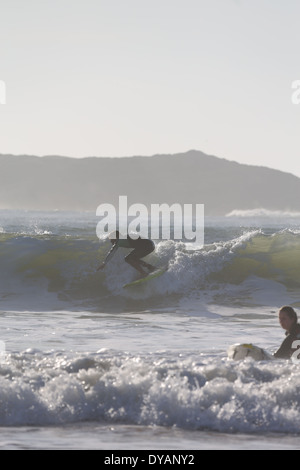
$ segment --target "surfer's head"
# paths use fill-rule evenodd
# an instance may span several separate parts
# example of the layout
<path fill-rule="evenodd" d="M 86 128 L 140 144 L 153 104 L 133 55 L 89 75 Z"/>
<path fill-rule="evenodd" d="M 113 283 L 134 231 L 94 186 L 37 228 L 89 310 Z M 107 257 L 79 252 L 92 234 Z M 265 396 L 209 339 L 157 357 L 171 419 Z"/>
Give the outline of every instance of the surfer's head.
<path fill-rule="evenodd" d="M 279 322 L 282 328 L 287 331 L 290 331 L 293 326 L 297 323 L 297 314 L 293 308 L 289 306 L 284 306 L 280 308 L 279 313 Z"/>

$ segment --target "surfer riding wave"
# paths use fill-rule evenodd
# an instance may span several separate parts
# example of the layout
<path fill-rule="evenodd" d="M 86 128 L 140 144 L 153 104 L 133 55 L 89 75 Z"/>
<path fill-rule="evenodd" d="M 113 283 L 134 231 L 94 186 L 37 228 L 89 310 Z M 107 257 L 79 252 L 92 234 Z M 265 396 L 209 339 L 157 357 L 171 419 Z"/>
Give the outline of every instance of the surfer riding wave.
<path fill-rule="evenodd" d="M 141 277 L 146 277 L 150 273 L 156 270 L 156 268 L 150 264 L 145 262 L 140 258 L 143 258 L 155 250 L 155 246 L 153 241 L 148 239 L 144 239 L 140 237 L 136 239 L 132 238 L 128 234 L 126 238 L 122 238 L 119 231 L 109 234 L 109 238 L 113 246 L 108 253 L 105 259 L 97 269 L 97 271 L 103 269 L 109 261 L 114 255 L 119 247 L 123 248 L 132 249 L 129 255 L 125 256 L 125 261 L 129 264 L 140 273 Z M 148 270 L 148 272 L 144 270 Z"/>

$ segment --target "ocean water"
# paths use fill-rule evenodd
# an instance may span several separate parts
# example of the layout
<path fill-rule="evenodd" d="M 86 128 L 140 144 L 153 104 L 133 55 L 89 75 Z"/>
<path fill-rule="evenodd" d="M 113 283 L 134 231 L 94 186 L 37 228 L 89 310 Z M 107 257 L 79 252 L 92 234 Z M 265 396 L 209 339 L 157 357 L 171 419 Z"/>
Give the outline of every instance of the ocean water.
<path fill-rule="evenodd" d="M 280 306 L 287 304 L 300 308 L 300 215 L 262 212 L 236 212 L 227 217 L 205 217 L 205 246 L 196 248 L 180 241 L 156 241 L 156 250 L 147 259 L 158 266 L 169 265 L 168 273 L 133 289 L 123 289 L 123 284 L 134 279 L 135 273 L 123 260 L 126 250 L 120 249 L 102 273 L 95 270 L 111 246 L 96 236 L 97 217 L 94 213 L 2 211 L 0 216 L 0 403 L 1 449 L 293 449 L 300 448 L 300 365 L 284 360 L 254 362 L 250 359 L 238 362 L 228 360 L 226 352 L 231 344 L 241 342 L 253 343 L 273 354 L 284 338 L 284 331 L 278 326 L 277 313 Z"/>

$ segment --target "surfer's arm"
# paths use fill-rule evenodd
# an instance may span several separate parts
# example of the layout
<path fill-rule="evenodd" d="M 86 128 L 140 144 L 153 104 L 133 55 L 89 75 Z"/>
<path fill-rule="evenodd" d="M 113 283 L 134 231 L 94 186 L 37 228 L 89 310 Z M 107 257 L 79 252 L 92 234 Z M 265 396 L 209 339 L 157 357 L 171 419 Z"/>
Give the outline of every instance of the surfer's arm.
<path fill-rule="evenodd" d="M 297 348 L 293 348 L 293 342 L 300 339 L 300 334 L 288 334 L 287 336 L 278 350 L 274 353 L 274 357 L 282 359 L 290 359 L 295 351 L 297 350 Z"/>
<path fill-rule="evenodd" d="M 278 350 L 274 353 L 274 357 L 282 359 L 288 359 L 291 357 L 292 351 L 292 344 L 295 338 L 291 335 L 288 335 L 283 342 Z"/>
<path fill-rule="evenodd" d="M 97 271 L 98 271 L 104 268 L 108 262 L 114 255 L 118 247 L 119 246 L 117 242 L 116 242 L 110 250 L 107 255 L 104 261 L 97 269 Z"/>

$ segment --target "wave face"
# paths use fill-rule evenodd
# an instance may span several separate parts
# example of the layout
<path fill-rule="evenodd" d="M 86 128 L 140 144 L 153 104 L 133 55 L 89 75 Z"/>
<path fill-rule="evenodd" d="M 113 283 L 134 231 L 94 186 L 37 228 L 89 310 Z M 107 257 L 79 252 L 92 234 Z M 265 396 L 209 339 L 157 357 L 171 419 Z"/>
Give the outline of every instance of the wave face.
<path fill-rule="evenodd" d="M 300 286 L 299 256 L 300 248 L 300 235 L 298 231 L 284 230 L 270 235 L 259 231 L 246 231 L 243 235 L 224 241 L 207 244 L 201 248 L 190 250 L 186 244 L 173 241 L 163 241 L 156 244 L 156 252 L 148 257 L 149 261 L 158 266 L 169 265 L 168 271 L 161 277 L 134 289 L 123 289 L 124 284 L 134 279 L 136 275 L 132 268 L 124 262 L 125 250 L 120 249 L 103 272 L 96 272 L 97 267 L 104 258 L 109 248 L 109 243 L 88 237 L 53 235 L 46 234 L 38 235 L 0 234 L 0 261 L 1 265 L 0 284 L 0 300 L 2 305 L 12 305 L 17 309 L 29 309 L 41 299 L 44 308 L 55 308 L 55 304 L 60 308 L 65 305 L 89 305 L 93 308 L 134 308 L 135 303 L 141 309 L 141 303 L 148 307 L 151 302 L 162 301 L 166 306 L 181 298 L 197 294 L 210 293 L 229 287 L 238 287 L 251 280 L 254 289 L 261 285 L 262 280 L 278 283 L 290 292 L 296 292 Z"/>
<path fill-rule="evenodd" d="M 0 426 L 41 425 L 58 425 L 83 421 L 96 421 L 101 423 L 170 426 L 176 426 L 184 429 L 229 432 L 267 432 L 300 433 L 300 400 L 299 396 L 300 376 L 299 367 L 286 362 L 256 363 L 250 360 L 238 363 L 219 358 L 200 360 L 188 354 L 181 358 L 166 354 L 153 354 L 146 356 L 132 356 L 127 353 L 100 352 L 93 354 L 80 354 L 69 357 L 63 352 L 43 354 L 33 350 L 17 354 L 10 354 L 0 365 Z"/>

